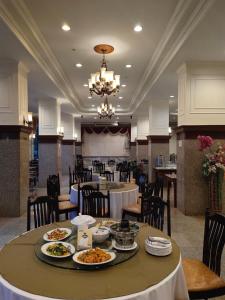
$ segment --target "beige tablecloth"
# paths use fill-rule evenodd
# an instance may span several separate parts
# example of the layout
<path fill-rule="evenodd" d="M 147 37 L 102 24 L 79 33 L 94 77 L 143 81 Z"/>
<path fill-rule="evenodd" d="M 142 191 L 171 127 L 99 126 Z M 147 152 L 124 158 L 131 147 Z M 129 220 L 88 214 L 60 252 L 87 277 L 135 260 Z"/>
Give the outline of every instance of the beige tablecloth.
<path fill-rule="evenodd" d="M 45 297 L 56 299 L 79 300 L 106 299 L 110 299 L 115 297 L 120 300 L 124 299 L 141 300 L 161 300 L 188 299 L 182 268 L 180 261 L 180 252 L 175 242 L 173 242 L 173 250 L 172 254 L 166 257 L 157 257 L 147 254 L 144 249 L 144 239 L 150 234 L 154 236 L 164 236 L 162 232 L 143 224 L 136 240 L 140 246 L 138 253 L 131 259 L 121 264 L 95 271 L 70 270 L 57 268 L 44 263 L 35 256 L 34 249 L 34 245 L 47 230 L 60 226 L 72 226 L 69 222 L 64 223 L 54 224 L 34 230 L 12 241 L 1 250 L 0 255 L 0 300 L 6 300 L 49 299 Z"/>

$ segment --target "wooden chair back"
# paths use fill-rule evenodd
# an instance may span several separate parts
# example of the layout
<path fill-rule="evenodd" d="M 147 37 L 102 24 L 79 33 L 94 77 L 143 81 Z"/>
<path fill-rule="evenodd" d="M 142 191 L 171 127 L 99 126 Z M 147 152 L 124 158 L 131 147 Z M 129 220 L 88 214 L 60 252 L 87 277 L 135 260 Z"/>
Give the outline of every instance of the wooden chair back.
<path fill-rule="evenodd" d="M 205 228 L 204 232 L 203 255 L 203 263 L 207 265 L 210 269 L 218 275 L 220 275 L 221 267 L 221 258 L 225 242 L 225 215 L 220 214 L 211 212 L 207 209 L 205 216 Z"/>
<path fill-rule="evenodd" d="M 108 190 L 107 195 L 105 195 L 102 193 L 98 191 L 94 191 L 96 192 L 93 192 L 89 195 L 88 196 L 83 198 L 83 202 L 84 214 L 87 214 L 93 216 L 91 217 L 104 218 L 109 218 L 110 216 L 110 195 Z"/>
<path fill-rule="evenodd" d="M 96 189 L 94 186 L 86 184 L 81 187 L 79 183 L 78 186 L 78 205 L 80 208 L 80 197 L 82 194 L 82 205 L 83 203 L 82 207 L 83 208 L 82 210 L 82 214 L 86 214 L 84 213 L 86 209 L 85 208 L 85 198 L 91 194 L 92 193 L 99 190 L 99 185 L 96 186 Z"/>
<path fill-rule="evenodd" d="M 35 228 L 48 224 L 52 223 L 57 220 L 56 214 L 57 204 L 57 200 L 53 199 L 51 199 L 47 196 L 41 196 L 34 199 L 33 199 L 29 197 L 27 203 L 27 230 L 28 232 L 31 228 L 31 218 L 33 215 L 33 220 L 34 226 Z"/>
<path fill-rule="evenodd" d="M 130 182 L 130 171 L 128 170 L 120 170 L 120 182 Z"/>
<path fill-rule="evenodd" d="M 164 222 L 164 215 L 166 204 L 160 197 L 156 196 L 143 195 L 141 202 L 141 213 L 143 221 L 154 227 L 158 229 L 163 230 Z"/>
<path fill-rule="evenodd" d="M 106 180 L 112 182 L 114 181 L 114 172 L 111 173 L 110 171 L 103 171 L 105 172 L 100 172 L 100 176 L 106 177 Z"/>

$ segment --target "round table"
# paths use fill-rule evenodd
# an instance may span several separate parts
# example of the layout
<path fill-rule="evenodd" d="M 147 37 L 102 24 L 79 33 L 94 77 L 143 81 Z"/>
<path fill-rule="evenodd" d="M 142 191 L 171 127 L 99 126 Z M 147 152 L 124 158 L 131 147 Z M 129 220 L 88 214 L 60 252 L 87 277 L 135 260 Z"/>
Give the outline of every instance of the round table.
<path fill-rule="evenodd" d="M 133 205 L 137 203 L 138 195 L 138 189 L 139 189 L 137 185 L 133 183 L 122 183 L 124 187 L 120 188 L 110 189 L 110 210 L 111 218 L 117 219 L 121 219 L 122 215 L 122 211 L 123 207 L 127 207 L 129 205 Z M 76 184 L 72 186 L 71 187 L 70 200 L 73 204 L 77 204 L 78 200 L 78 185 Z M 86 182 L 82 184 L 81 185 L 82 188 L 82 185 L 91 184 L 95 184 L 95 185 L 99 182 Z M 82 195 L 80 195 L 80 210 L 82 213 Z M 104 190 L 99 190 L 105 193 L 106 191 Z"/>
<path fill-rule="evenodd" d="M 0 300 L 25 300 L 32 299 L 39 300 L 56 299 L 79 300 L 115 299 L 118 300 L 160 300 L 189 299 L 180 258 L 180 252 L 178 247 L 173 240 L 173 251 L 171 255 L 164 257 L 160 257 L 152 256 L 145 252 L 144 245 L 145 238 L 150 234 L 156 236 L 166 236 L 161 232 L 145 224 L 141 224 L 140 231 L 136 239 L 140 247 L 136 255 L 129 260 L 120 264 L 99 270 L 71 270 L 54 267 L 41 261 L 35 256 L 34 249 L 35 245 L 45 232 L 58 226 L 67 227 L 72 227 L 69 221 L 59 223 L 41 227 L 25 234 L 13 240 L 0 251 Z"/>

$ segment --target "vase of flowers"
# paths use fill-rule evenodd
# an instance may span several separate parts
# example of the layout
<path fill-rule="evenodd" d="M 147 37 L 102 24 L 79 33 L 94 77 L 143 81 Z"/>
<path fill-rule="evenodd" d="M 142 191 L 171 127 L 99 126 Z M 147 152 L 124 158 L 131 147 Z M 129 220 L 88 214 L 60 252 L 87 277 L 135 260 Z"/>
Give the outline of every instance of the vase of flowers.
<path fill-rule="evenodd" d="M 199 150 L 203 152 L 204 156 L 202 166 L 202 173 L 204 177 L 208 179 L 209 195 L 209 206 L 211 210 L 216 211 L 222 211 L 222 194 L 224 178 L 225 162 L 225 146 L 214 142 L 210 136 L 197 136 L 200 144 Z"/>

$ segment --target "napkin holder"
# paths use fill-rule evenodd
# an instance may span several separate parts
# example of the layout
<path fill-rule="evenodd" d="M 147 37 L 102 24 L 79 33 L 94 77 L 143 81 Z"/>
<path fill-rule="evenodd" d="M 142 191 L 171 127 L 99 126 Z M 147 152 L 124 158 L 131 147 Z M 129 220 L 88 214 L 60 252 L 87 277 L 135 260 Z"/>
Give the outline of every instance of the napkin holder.
<path fill-rule="evenodd" d="M 82 226 L 78 226 L 77 239 L 77 250 L 84 250 L 92 248 L 92 233 L 90 229 L 89 230 L 87 225 L 80 225 Z"/>

